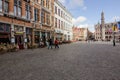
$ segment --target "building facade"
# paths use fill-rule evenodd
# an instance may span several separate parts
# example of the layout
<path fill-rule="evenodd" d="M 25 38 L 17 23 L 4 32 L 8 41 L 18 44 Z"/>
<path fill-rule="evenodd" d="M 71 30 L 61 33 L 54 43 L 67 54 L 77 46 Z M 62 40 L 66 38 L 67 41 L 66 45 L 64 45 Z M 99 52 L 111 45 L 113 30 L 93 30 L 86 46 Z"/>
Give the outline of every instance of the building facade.
<path fill-rule="evenodd" d="M 21 49 L 27 47 L 26 43 L 33 45 L 40 42 L 40 40 L 44 40 L 44 42 L 46 38 L 51 35 L 52 31 L 53 23 L 52 21 L 54 17 L 53 8 L 54 8 L 53 3 L 54 5 L 54 0 L 0 0 L 0 42 L 3 43 L 7 43 L 18 44 Z"/>
<path fill-rule="evenodd" d="M 57 0 L 55 0 L 54 3 L 54 14 L 55 12 L 54 21 L 54 30 L 55 28 L 54 38 L 56 38 L 60 40 L 60 41 L 64 41 L 62 40 L 67 41 L 72 40 L 73 37 L 71 36 L 73 36 L 72 31 L 72 25 L 73 27 L 72 20 L 72 16 L 68 10 Z"/>
<path fill-rule="evenodd" d="M 88 39 L 88 35 L 89 31 L 88 28 L 80 28 L 75 27 L 71 28 L 73 29 L 73 40 L 76 41 L 84 41 Z"/>
<path fill-rule="evenodd" d="M 105 23 L 104 12 L 102 12 L 101 15 L 101 23 L 96 24 L 95 27 L 95 39 L 99 41 L 112 41 L 113 39 L 113 34 L 114 30 L 113 32 L 113 26 L 118 24 L 116 23 L 118 22 Z M 117 31 L 115 35 L 117 40 L 118 39 L 119 39 L 120 36 L 118 32 Z"/>

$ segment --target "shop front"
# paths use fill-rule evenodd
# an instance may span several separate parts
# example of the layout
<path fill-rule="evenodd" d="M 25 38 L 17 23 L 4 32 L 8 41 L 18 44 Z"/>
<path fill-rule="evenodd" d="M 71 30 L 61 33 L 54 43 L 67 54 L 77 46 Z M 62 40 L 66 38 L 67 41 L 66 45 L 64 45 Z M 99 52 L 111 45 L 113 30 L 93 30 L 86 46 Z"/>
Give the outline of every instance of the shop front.
<path fill-rule="evenodd" d="M 35 31 L 35 36 L 34 40 L 35 38 L 35 43 L 39 43 L 40 41 L 40 32 L 39 31 Z"/>
<path fill-rule="evenodd" d="M 26 32 L 27 44 L 28 42 L 31 46 L 32 44 L 32 28 L 26 28 Z"/>
<path fill-rule="evenodd" d="M 15 45 L 16 43 L 19 47 L 19 49 L 24 49 L 24 34 L 25 34 L 22 26 L 19 26 L 15 25 L 14 28 L 15 32 L 14 37 L 15 35 Z"/>
<path fill-rule="evenodd" d="M 56 36 L 56 38 L 60 41 L 64 40 L 63 39 L 63 34 L 57 33 Z"/>
<path fill-rule="evenodd" d="M 45 45 L 46 44 L 46 40 L 50 39 L 51 38 L 50 34 L 51 33 L 47 31 L 43 31 L 42 33 L 41 31 L 41 37 L 42 43 L 43 41 Z"/>
<path fill-rule="evenodd" d="M 63 31 L 61 30 L 56 29 L 55 32 L 55 40 L 56 38 L 60 41 L 63 41 Z"/>
<path fill-rule="evenodd" d="M 50 37 L 50 32 L 46 32 L 46 38 L 49 39 Z"/>
<path fill-rule="evenodd" d="M 10 31 L 11 26 L 10 28 L 11 25 L 10 24 L 2 23 L 0 21 L 0 43 L 9 43 L 10 45 L 10 38 L 11 40 L 10 35 L 11 37 L 10 33 L 11 29 Z"/>
<path fill-rule="evenodd" d="M 46 40 L 46 36 L 45 32 L 41 32 L 41 40 L 45 45 Z"/>

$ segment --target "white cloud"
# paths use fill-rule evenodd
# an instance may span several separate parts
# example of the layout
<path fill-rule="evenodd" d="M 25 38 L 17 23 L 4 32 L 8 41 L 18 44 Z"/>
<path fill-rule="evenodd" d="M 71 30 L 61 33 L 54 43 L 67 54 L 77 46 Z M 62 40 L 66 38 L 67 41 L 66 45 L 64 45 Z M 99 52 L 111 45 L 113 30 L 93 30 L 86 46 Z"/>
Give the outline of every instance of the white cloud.
<path fill-rule="evenodd" d="M 112 19 L 112 21 L 120 21 L 120 16 L 114 16 Z"/>
<path fill-rule="evenodd" d="M 58 0 L 62 3 L 65 3 L 65 0 Z"/>
<path fill-rule="evenodd" d="M 79 24 L 84 22 L 88 19 L 87 18 L 83 16 L 79 16 L 79 17 L 75 19 L 74 17 L 73 22 L 74 25 L 79 25 Z"/>
<path fill-rule="evenodd" d="M 83 16 L 79 16 L 79 17 L 75 19 L 74 17 L 73 22 L 73 23 L 76 27 L 83 28 L 87 28 L 91 31 L 94 32 L 94 25 L 85 23 L 87 22 L 87 18 Z"/>
<path fill-rule="evenodd" d="M 87 8 L 84 3 L 84 0 L 58 0 L 62 3 L 66 5 L 65 6 L 69 9 L 71 9 L 82 8 L 84 10 L 88 9 Z"/>
<path fill-rule="evenodd" d="M 81 9 L 86 10 L 87 10 L 87 7 L 85 6 Z"/>
<path fill-rule="evenodd" d="M 84 0 L 72 0 L 67 4 L 72 8 L 80 7 L 84 6 Z"/>
<path fill-rule="evenodd" d="M 94 25 L 90 24 L 81 24 L 77 27 L 82 28 L 87 28 L 92 32 L 96 31 L 94 29 Z"/>

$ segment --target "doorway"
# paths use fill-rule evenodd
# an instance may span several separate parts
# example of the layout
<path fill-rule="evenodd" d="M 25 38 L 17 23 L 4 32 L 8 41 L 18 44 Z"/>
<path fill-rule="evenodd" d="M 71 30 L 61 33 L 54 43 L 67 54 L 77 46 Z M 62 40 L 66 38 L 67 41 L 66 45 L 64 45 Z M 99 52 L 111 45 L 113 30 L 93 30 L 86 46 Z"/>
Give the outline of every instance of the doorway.
<path fill-rule="evenodd" d="M 23 35 L 15 35 L 15 44 L 18 44 L 19 48 L 20 49 L 24 49 L 24 40 Z"/>

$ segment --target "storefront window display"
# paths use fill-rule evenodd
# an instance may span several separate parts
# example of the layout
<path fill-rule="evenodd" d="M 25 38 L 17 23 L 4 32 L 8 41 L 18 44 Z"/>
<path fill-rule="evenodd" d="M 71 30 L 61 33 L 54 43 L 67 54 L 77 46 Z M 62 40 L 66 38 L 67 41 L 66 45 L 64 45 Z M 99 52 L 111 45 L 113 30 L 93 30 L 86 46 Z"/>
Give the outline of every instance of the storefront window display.
<path fill-rule="evenodd" d="M 2 23 L 0 23 L 0 43 L 10 43 L 10 24 Z"/>
<path fill-rule="evenodd" d="M 40 41 L 40 35 L 39 31 L 36 31 L 35 34 L 35 43 L 39 43 Z"/>

